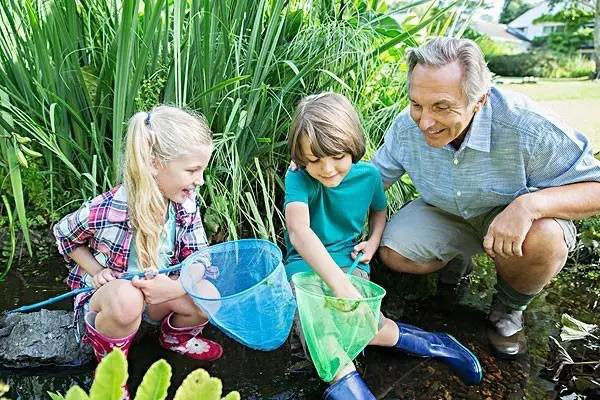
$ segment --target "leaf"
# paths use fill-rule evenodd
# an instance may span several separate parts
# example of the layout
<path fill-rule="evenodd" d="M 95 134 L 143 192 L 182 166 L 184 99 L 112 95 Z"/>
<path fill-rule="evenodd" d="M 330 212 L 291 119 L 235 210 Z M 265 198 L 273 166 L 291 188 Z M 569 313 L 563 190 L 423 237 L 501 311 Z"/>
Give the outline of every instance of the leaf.
<path fill-rule="evenodd" d="M 10 388 L 9 385 L 5 384 L 4 382 L 0 381 L 0 396 L 1 396 L 8 392 Z"/>
<path fill-rule="evenodd" d="M 127 379 L 127 362 L 124 354 L 120 349 L 115 348 L 106 356 L 102 360 L 96 369 L 94 381 L 90 390 L 90 396 L 91 400 L 121 400 L 123 392 L 123 386 Z"/>
<path fill-rule="evenodd" d="M 42 154 L 38 152 L 33 150 L 26 146 L 22 144 L 19 147 L 22 151 L 30 156 L 35 157 L 42 157 Z"/>
<path fill-rule="evenodd" d="M 226 396 L 221 400 L 240 400 L 240 396 L 239 392 L 235 391 L 234 391 L 232 392 L 231 392 Z"/>
<path fill-rule="evenodd" d="M 65 400 L 65 397 L 57 393 L 46 392 L 50 396 L 51 400 Z"/>
<path fill-rule="evenodd" d="M 88 400 L 90 399 L 83 389 L 82 389 L 77 385 L 70 388 L 66 395 L 65 400 Z"/>
<path fill-rule="evenodd" d="M 19 164 L 21 164 L 24 168 L 28 168 L 28 163 L 23 153 L 15 143 L 14 149 L 14 153 Z"/>
<path fill-rule="evenodd" d="M 193 371 L 185 378 L 175 395 L 174 400 L 194 400 L 198 399 L 207 400 L 219 400 L 222 392 L 222 382 L 217 378 L 211 378 L 209 374 L 203 369 L 198 369 Z"/>
<path fill-rule="evenodd" d="M 564 313 L 561 318 L 562 327 L 560 336 L 562 341 L 566 341 L 579 340 L 589 336 L 596 338 L 591 332 L 597 329 L 597 325 L 589 324 L 583 322 L 576 319 L 565 313 Z"/>
<path fill-rule="evenodd" d="M 137 390 L 135 400 L 162 400 L 166 398 L 169 385 L 172 374 L 170 365 L 166 361 L 161 359 L 152 364 L 150 368 L 145 374 L 141 383 Z"/>

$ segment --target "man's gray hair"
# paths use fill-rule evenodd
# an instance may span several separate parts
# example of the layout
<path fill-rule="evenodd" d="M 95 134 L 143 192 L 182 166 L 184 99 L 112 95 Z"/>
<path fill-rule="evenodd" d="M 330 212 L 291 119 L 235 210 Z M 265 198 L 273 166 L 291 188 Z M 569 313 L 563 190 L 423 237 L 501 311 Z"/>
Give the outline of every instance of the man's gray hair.
<path fill-rule="evenodd" d="M 462 82 L 462 86 L 463 92 L 467 98 L 468 104 L 472 104 L 477 101 L 490 90 L 491 84 L 491 73 L 488 68 L 481 51 L 478 45 L 470 39 L 459 39 L 444 37 L 436 37 L 422 46 L 408 49 L 407 52 L 408 74 L 408 82 L 410 86 L 411 73 L 417 64 L 435 67 L 441 67 L 457 61 L 462 68 L 463 73 Z"/>

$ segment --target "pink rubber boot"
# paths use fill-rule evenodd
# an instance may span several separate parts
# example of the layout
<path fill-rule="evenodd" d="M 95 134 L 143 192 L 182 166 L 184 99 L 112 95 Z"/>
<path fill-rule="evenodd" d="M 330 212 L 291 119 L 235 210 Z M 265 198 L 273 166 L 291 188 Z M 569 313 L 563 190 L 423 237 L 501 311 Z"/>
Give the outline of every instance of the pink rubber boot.
<path fill-rule="evenodd" d="M 95 327 L 95 320 L 97 313 L 92 311 L 88 311 L 85 316 L 85 340 L 91 344 L 98 363 L 115 347 L 123 351 L 126 357 L 133 342 L 137 331 L 123 338 L 109 338 L 98 331 Z M 130 395 L 126 383 L 124 386 L 124 392 L 122 400 L 130 400 Z"/>
<path fill-rule="evenodd" d="M 159 338 L 160 344 L 167 349 L 184 355 L 193 359 L 209 361 L 215 360 L 221 357 L 223 352 L 222 348 L 218 343 L 201 336 L 203 328 L 207 325 L 208 321 L 200 325 L 191 327 L 177 328 L 171 324 L 171 320 L 174 313 L 170 313 L 163 320 L 161 324 L 161 332 Z"/>

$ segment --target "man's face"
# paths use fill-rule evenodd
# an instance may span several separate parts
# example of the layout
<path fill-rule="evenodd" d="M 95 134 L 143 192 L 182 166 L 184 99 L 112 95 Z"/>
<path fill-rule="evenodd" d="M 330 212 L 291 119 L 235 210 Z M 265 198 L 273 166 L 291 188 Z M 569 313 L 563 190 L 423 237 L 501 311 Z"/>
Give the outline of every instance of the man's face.
<path fill-rule="evenodd" d="M 417 64 L 412 71 L 409 94 L 411 104 L 410 109 L 410 115 L 420 129 L 427 143 L 433 147 L 440 148 L 452 142 L 456 145 L 460 145 L 474 114 L 479 108 L 482 101 L 468 106 L 466 97 L 462 91 L 461 83 L 462 77 L 462 67 L 456 62 L 441 67 L 434 67 Z"/>

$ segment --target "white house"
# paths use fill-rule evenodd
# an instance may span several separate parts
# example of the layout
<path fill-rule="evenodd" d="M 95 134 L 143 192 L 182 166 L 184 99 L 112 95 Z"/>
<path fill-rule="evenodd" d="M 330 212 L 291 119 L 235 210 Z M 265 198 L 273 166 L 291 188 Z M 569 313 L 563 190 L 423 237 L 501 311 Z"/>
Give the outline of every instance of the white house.
<path fill-rule="evenodd" d="M 479 33 L 484 34 L 494 41 L 506 44 L 513 49 L 513 51 L 517 53 L 526 52 L 530 49 L 531 43 L 523 38 L 524 37 L 515 34 L 508 31 L 507 25 L 481 20 L 473 20 L 471 24 L 472 29 Z"/>
<path fill-rule="evenodd" d="M 564 8 L 564 3 L 560 3 L 551 8 L 548 1 L 543 1 L 508 24 L 508 32 L 521 36 L 525 39 L 530 41 L 537 37 L 541 37 L 546 36 L 553 32 L 562 30 L 564 28 L 562 23 L 550 22 L 544 22 L 534 23 L 535 20 L 544 15 L 554 14 Z"/>

